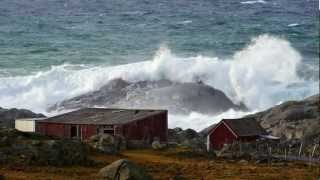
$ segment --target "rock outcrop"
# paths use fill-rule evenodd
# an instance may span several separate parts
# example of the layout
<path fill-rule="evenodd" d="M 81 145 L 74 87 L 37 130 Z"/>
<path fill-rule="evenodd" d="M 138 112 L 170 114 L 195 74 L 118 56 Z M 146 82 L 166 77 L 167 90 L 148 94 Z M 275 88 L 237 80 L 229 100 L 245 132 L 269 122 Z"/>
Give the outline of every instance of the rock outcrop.
<path fill-rule="evenodd" d="M 222 91 L 201 83 L 176 83 L 166 80 L 151 81 L 129 82 L 119 79 L 115 79 L 110 82 L 96 91 L 91 92 L 69 99 L 63 101 L 50 107 L 47 111 L 57 110 L 74 109 L 97 106 L 104 107 L 138 108 L 144 108 L 167 109 L 173 113 L 178 113 L 182 114 L 191 112 L 192 111 L 207 114 L 215 114 L 223 112 L 231 108 L 236 109 L 246 109 L 244 105 L 235 105 Z"/>
<path fill-rule="evenodd" d="M 0 127 L 13 128 L 14 128 L 14 120 L 18 118 L 37 118 L 46 117 L 42 114 L 38 114 L 33 112 L 29 110 L 23 109 L 18 109 L 14 108 L 10 109 L 5 109 L 0 107 Z"/>
<path fill-rule="evenodd" d="M 200 137 L 198 133 L 194 130 L 192 129 L 188 129 L 184 130 L 180 128 L 175 128 L 173 129 L 169 129 L 168 132 L 168 137 L 169 141 L 176 142 L 180 144 L 184 142 L 195 138 L 199 138 Z"/>
<path fill-rule="evenodd" d="M 127 146 L 126 141 L 123 137 L 115 136 L 107 134 L 104 134 L 100 135 L 95 135 L 89 138 L 89 139 L 87 142 L 91 147 L 103 153 L 110 154 L 116 154 L 121 150 L 126 149 Z"/>
<path fill-rule="evenodd" d="M 129 161 L 125 159 L 120 159 L 103 168 L 99 171 L 99 172 L 98 176 L 105 180 L 150 180 L 153 178 L 146 173 L 144 169 Z"/>
<path fill-rule="evenodd" d="M 308 140 L 313 139 L 320 136 L 320 111 L 319 94 L 305 99 L 301 101 L 288 101 L 269 109 L 265 111 L 254 114 L 248 116 L 256 118 L 266 130 L 272 133 L 272 135 L 281 137 L 289 140 L 292 139 L 303 139 Z"/>
<path fill-rule="evenodd" d="M 177 128 L 173 129 L 169 129 L 168 132 L 168 140 L 171 144 L 174 143 L 181 146 L 189 148 L 193 151 L 196 152 L 205 152 L 206 150 L 205 141 L 205 137 L 201 136 L 196 131 L 192 129 L 188 129 L 184 130 L 180 128 Z"/>

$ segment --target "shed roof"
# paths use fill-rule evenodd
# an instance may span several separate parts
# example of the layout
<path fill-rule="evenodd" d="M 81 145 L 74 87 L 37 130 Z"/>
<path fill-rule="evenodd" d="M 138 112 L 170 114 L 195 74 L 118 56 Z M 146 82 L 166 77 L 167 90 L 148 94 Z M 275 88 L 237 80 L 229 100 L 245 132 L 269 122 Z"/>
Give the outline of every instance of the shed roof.
<path fill-rule="evenodd" d="M 239 136 L 250 136 L 263 135 L 268 134 L 254 118 L 242 118 L 240 119 L 223 119 L 222 121 L 226 123 L 233 131 L 235 133 Z"/>
<path fill-rule="evenodd" d="M 45 117 L 41 118 L 20 118 L 14 120 L 16 121 L 40 121 L 46 119 Z"/>
<path fill-rule="evenodd" d="M 139 109 L 116 109 L 96 108 L 86 108 L 78 110 L 59 115 L 48 118 L 39 122 L 59 123 L 70 124 L 96 124 L 103 125 L 124 124 L 137 120 L 142 119 L 161 113 L 168 112 L 165 110 L 149 110 L 143 109 L 145 110 Z"/>

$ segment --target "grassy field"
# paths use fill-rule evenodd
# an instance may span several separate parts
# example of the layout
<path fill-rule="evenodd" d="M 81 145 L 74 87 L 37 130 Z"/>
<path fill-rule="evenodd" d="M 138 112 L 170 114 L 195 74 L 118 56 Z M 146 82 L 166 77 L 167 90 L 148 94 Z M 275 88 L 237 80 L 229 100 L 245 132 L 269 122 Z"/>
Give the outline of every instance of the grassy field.
<path fill-rule="evenodd" d="M 302 163 L 283 163 L 273 164 L 272 166 L 265 164 L 261 165 L 257 165 L 253 162 L 249 162 L 248 164 L 241 164 L 237 161 L 229 161 L 221 159 L 212 158 L 197 156 L 185 156 L 188 154 L 181 150 L 172 149 L 164 151 L 142 150 L 130 150 L 122 152 L 121 154 L 116 156 L 97 154 L 93 154 L 92 158 L 99 162 L 98 165 L 91 167 L 79 167 L 75 166 L 69 167 L 45 167 L 34 166 L 30 167 L 12 166 L 0 166 L 0 175 L 4 175 L 8 179 L 40 179 L 53 180 L 66 179 L 70 180 L 75 179 L 97 179 L 97 173 L 99 169 L 118 159 L 125 158 L 130 160 L 146 168 L 147 172 L 151 174 L 155 180 L 164 180 L 169 179 L 175 176 L 181 175 L 187 179 L 202 179 L 206 180 L 223 179 L 287 179 L 318 180 L 320 176 L 320 165 L 314 165 L 310 166 Z"/>

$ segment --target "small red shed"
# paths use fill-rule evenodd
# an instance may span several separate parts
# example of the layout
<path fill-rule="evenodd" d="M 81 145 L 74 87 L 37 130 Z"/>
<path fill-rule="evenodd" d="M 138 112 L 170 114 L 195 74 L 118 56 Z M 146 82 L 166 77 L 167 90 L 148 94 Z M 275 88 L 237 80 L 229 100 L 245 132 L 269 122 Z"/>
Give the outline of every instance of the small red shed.
<path fill-rule="evenodd" d="M 35 131 L 41 134 L 63 138 L 76 138 L 84 140 L 94 135 L 101 134 L 106 134 L 119 135 L 124 137 L 129 141 L 141 142 L 146 143 L 151 143 L 154 138 L 158 138 L 163 142 L 167 142 L 167 131 L 168 127 L 167 114 L 167 110 L 157 110 L 125 109 L 116 109 L 94 108 L 87 108 L 51 117 L 37 122 Z"/>
<path fill-rule="evenodd" d="M 247 142 L 254 141 L 262 136 L 267 134 L 266 132 L 255 119 L 251 118 L 242 118 L 240 119 L 224 119 L 222 120 L 215 126 L 210 130 L 207 136 L 207 150 L 209 151 L 213 149 L 220 149 L 222 148 L 224 144 L 231 144 L 236 141 Z"/>

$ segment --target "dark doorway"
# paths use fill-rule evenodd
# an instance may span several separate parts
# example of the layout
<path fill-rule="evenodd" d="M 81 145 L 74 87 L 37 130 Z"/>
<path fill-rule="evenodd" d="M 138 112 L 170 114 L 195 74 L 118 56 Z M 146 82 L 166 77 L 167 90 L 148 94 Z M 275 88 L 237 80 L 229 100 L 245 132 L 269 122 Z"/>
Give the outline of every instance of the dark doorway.
<path fill-rule="evenodd" d="M 77 137 L 77 127 L 75 126 L 71 126 L 71 138 L 76 137 Z"/>

